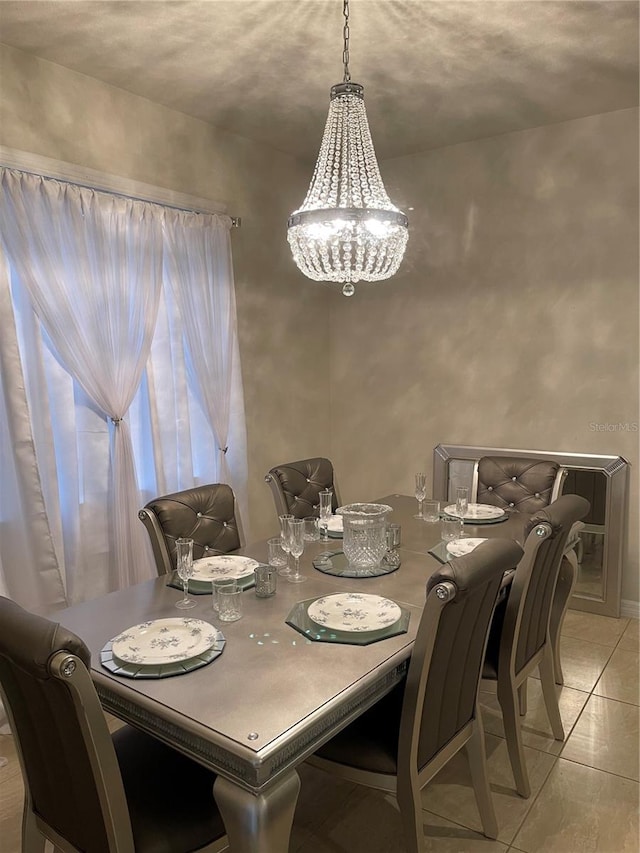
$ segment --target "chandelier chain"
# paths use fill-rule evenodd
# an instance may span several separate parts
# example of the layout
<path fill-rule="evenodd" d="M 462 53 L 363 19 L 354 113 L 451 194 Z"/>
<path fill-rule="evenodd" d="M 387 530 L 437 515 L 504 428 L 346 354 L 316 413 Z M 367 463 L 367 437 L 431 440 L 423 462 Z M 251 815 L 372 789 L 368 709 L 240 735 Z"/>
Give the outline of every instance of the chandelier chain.
<path fill-rule="evenodd" d="M 349 39 L 350 35 L 349 26 L 349 0 L 343 0 L 343 13 L 345 20 L 343 31 L 343 46 L 344 83 L 350 82 L 351 78 L 349 68 Z"/>

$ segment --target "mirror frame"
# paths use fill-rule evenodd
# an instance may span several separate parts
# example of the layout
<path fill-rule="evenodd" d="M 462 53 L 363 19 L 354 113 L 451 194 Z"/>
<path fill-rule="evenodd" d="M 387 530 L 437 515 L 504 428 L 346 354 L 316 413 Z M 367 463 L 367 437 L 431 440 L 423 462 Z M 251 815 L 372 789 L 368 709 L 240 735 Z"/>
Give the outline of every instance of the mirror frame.
<path fill-rule="evenodd" d="M 620 616 L 622 566 L 626 532 L 628 475 L 629 463 L 621 456 L 602 455 L 463 445 L 439 444 L 434 448 L 433 461 L 433 497 L 442 500 L 448 500 L 449 464 L 454 461 L 467 461 L 474 462 L 486 455 L 510 457 L 521 456 L 553 460 L 567 469 L 601 472 L 606 478 L 605 522 L 602 575 L 602 586 L 603 594 L 601 598 L 579 593 L 572 594 L 569 605 L 572 609 L 616 617 Z"/>

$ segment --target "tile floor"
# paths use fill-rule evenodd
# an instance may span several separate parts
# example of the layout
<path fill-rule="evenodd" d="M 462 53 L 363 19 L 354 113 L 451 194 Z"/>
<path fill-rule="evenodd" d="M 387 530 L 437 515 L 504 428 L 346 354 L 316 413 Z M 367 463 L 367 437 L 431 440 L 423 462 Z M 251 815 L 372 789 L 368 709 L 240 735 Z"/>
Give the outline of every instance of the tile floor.
<path fill-rule="evenodd" d="M 425 834 L 428 851 L 435 853 L 618 853 L 637 853 L 639 846 L 639 621 L 630 619 L 613 619 L 569 610 L 563 627 L 562 652 L 566 686 L 559 688 L 560 707 L 566 735 L 564 743 L 554 741 L 547 722 L 538 679 L 530 679 L 528 709 L 523 726 L 525 748 L 533 795 L 525 801 L 515 793 L 496 697 L 490 686 L 482 693 L 489 773 L 500 831 L 496 842 L 483 837 L 464 757 L 459 754 L 423 792 Z M 399 816 L 391 798 L 338 780 L 305 764 L 300 770 L 302 784 L 290 849 L 291 853 L 403 853 Z M 20 853 L 21 778 L 11 737 L 0 735 L 0 754 L 9 757 L 9 764 L 0 770 L 0 848 L 3 853 Z"/>

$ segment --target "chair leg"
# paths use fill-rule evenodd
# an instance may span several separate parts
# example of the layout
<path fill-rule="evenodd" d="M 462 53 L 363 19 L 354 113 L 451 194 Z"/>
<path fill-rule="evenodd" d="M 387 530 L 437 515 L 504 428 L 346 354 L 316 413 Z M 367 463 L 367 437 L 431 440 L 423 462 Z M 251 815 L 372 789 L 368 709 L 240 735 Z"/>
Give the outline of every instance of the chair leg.
<path fill-rule="evenodd" d="M 397 780 L 396 797 L 399 809 L 407 853 L 425 853 L 424 828 L 424 822 L 422 814 L 422 803 L 420 795 L 420 789 L 417 776 L 413 775 L 409 779 L 403 774 L 398 776 Z"/>
<path fill-rule="evenodd" d="M 22 848 L 23 853 L 44 853 L 45 849 L 46 840 L 36 825 L 35 818 L 25 796 L 25 804 L 23 813 L 22 828 Z"/>
<path fill-rule="evenodd" d="M 521 735 L 518 694 L 518 689 L 510 684 L 503 686 L 498 681 L 498 698 L 502 711 L 504 730 L 511 765 L 517 792 L 524 798 L 528 798 L 531 794 Z"/>
<path fill-rule="evenodd" d="M 553 650 L 549 641 L 548 641 L 545 647 L 543 655 L 539 665 L 539 669 L 544 701 L 547 713 L 551 726 L 555 740 L 564 740 L 565 736 L 557 699 L 554 672 Z"/>
<path fill-rule="evenodd" d="M 561 564 L 553 600 L 549 626 L 549 632 L 554 661 L 554 674 L 555 682 L 560 685 L 564 684 L 564 678 L 561 664 L 560 653 L 561 630 L 569 603 L 578 575 L 578 561 L 575 550 L 573 549 L 564 555 Z"/>
<path fill-rule="evenodd" d="M 518 696 L 519 710 L 520 716 L 526 716 L 527 711 L 528 689 L 528 677 L 520 686 L 518 689 Z"/>
<path fill-rule="evenodd" d="M 483 828 L 484 835 L 492 839 L 496 839 L 498 835 L 498 826 L 487 773 L 486 754 L 483 728 L 479 708 L 472 735 L 465 745 L 469 764 L 474 792 Z"/>

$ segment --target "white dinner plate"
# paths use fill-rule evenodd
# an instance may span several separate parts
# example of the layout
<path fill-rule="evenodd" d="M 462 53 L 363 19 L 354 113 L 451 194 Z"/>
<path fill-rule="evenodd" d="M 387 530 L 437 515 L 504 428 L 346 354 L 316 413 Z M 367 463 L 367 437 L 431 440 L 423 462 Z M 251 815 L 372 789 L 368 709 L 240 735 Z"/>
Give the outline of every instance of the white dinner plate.
<path fill-rule="evenodd" d="M 462 516 L 465 521 L 485 520 L 496 519 L 505 515 L 505 511 L 501 508 L 490 505 L 474 503 L 476 504 L 469 504 L 466 513 Z M 445 507 L 443 512 L 447 515 L 456 517 L 460 517 L 456 509 L 456 505 L 452 504 Z"/>
<path fill-rule="evenodd" d="M 148 621 L 131 627 L 112 640 L 112 651 L 117 658 L 128 663 L 155 665 L 187 660 L 201 654 L 211 648 L 216 641 L 217 632 L 215 627 L 202 620 L 184 617 L 173 617 Z"/>
<path fill-rule="evenodd" d="M 339 515 L 333 515 L 328 519 L 327 523 L 327 527 L 330 532 L 343 532 L 343 517 Z M 321 526 L 324 522 L 320 522 Z"/>
<path fill-rule="evenodd" d="M 237 555 L 216 555 L 195 560 L 193 564 L 194 569 L 192 579 L 200 581 L 211 581 L 224 578 L 235 579 L 240 579 L 252 574 L 255 568 L 260 565 L 258 561 L 248 557 Z"/>
<path fill-rule="evenodd" d="M 395 602 L 377 595 L 358 593 L 340 593 L 326 596 L 315 600 L 308 608 L 308 616 L 315 623 L 334 630 L 353 632 L 373 631 L 390 626 L 399 620 L 402 614 L 401 608 Z"/>
<path fill-rule="evenodd" d="M 448 553 L 455 557 L 463 556 L 473 551 L 480 543 L 487 541 L 485 538 L 470 538 L 463 538 L 455 539 L 447 543 L 446 548 Z"/>

